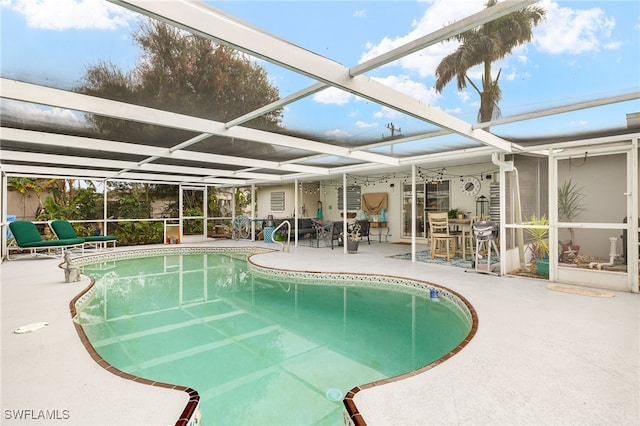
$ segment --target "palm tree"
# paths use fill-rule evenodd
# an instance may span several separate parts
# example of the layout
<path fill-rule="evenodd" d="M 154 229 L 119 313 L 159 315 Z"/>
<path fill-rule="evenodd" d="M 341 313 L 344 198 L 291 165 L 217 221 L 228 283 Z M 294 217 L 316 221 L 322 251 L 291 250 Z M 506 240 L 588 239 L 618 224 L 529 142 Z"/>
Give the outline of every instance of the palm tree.
<path fill-rule="evenodd" d="M 435 88 L 438 93 L 455 77 L 457 81 L 458 90 L 466 89 L 467 81 L 480 95 L 480 109 L 478 115 L 478 122 L 486 122 L 497 118 L 501 115 L 498 105 L 502 95 L 498 82 L 501 72 L 500 68 L 494 81 L 491 74 L 491 63 L 503 58 L 519 45 L 528 42 L 532 39 L 532 29 L 545 18 L 545 11 L 539 7 L 528 7 L 451 37 L 461 43 L 456 51 L 443 58 L 436 70 L 436 77 Z M 482 90 L 468 77 L 467 72 L 470 68 L 483 63 L 484 69 L 482 77 Z M 496 5 L 498 0 L 487 0 L 486 8 Z"/>

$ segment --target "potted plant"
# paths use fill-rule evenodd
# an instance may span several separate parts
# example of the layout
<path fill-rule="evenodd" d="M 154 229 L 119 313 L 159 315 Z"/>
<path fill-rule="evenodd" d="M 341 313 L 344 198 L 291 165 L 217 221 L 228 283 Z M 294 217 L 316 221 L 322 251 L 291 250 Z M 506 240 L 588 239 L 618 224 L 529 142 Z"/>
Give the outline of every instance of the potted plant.
<path fill-rule="evenodd" d="M 581 213 L 585 210 L 584 199 L 585 195 L 579 187 L 568 178 L 558 189 L 558 221 L 571 222 Z M 568 228 L 570 236 L 570 240 L 562 244 L 561 258 L 564 260 L 568 258 L 575 258 L 579 251 L 579 245 L 575 244 L 574 228 Z"/>
<path fill-rule="evenodd" d="M 347 233 L 346 244 L 347 242 L 347 252 L 351 254 L 357 253 L 358 248 L 360 239 L 361 229 L 361 225 L 356 222 L 350 229 Z"/>
<path fill-rule="evenodd" d="M 548 234 L 548 228 L 527 228 L 526 231 L 529 236 L 528 247 L 532 254 L 532 259 L 536 265 L 536 271 L 538 275 L 548 277 L 549 273 L 549 268 L 548 255 L 549 251 Z M 532 215 L 530 222 L 532 225 L 539 226 L 547 226 L 549 222 L 545 214 L 538 218 L 534 215 Z"/>
<path fill-rule="evenodd" d="M 452 209 L 448 211 L 448 218 L 450 219 L 454 219 L 458 218 L 459 209 Z"/>

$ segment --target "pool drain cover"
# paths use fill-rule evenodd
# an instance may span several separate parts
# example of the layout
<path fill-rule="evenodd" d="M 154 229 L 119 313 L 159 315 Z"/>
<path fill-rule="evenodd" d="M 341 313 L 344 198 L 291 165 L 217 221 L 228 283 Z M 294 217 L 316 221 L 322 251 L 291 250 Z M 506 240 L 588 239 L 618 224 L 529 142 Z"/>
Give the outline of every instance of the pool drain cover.
<path fill-rule="evenodd" d="M 326 397 L 331 401 L 340 401 L 342 398 L 342 393 L 339 389 L 335 388 L 330 388 L 326 393 Z"/>

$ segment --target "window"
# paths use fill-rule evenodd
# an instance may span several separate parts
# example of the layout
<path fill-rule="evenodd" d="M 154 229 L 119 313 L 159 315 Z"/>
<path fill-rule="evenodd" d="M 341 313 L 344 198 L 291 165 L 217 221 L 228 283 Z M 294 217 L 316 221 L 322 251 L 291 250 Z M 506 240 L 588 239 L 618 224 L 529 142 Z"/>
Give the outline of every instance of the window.
<path fill-rule="evenodd" d="M 347 210 L 361 210 L 361 187 L 358 185 L 351 185 L 347 187 Z M 343 187 L 338 187 L 338 209 L 341 210 L 343 209 Z"/>
<path fill-rule="evenodd" d="M 270 196 L 271 196 L 270 202 L 271 206 L 271 208 L 270 206 L 271 211 L 280 212 L 284 211 L 285 207 L 285 192 L 283 191 L 279 191 L 275 192 L 271 192 Z"/>
<path fill-rule="evenodd" d="M 425 210 L 428 212 L 447 212 L 450 208 L 450 180 L 443 180 L 445 181 L 438 182 L 426 183 L 426 201 Z"/>

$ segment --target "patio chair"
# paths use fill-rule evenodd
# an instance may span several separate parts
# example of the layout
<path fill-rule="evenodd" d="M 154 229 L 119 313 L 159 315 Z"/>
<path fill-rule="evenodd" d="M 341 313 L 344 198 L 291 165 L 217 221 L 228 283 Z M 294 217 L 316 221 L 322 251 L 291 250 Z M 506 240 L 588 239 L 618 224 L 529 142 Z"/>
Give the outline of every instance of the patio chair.
<path fill-rule="evenodd" d="M 71 223 L 66 220 L 54 220 L 49 222 L 49 225 L 56 236 L 60 239 L 66 239 L 81 238 L 84 242 L 85 246 L 92 246 L 96 249 L 103 248 L 107 248 L 108 244 L 112 243 L 114 249 L 118 240 L 116 236 L 105 235 L 83 236 L 79 237 L 76 233 Z"/>
<path fill-rule="evenodd" d="M 331 230 L 331 246 L 332 250 L 334 248 L 333 241 L 336 240 L 338 241 L 338 246 L 342 246 L 344 241 L 343 234 L 343 222 L 342 222 L 337 221 L 332 223 Z"/>
<path fill-rule="evenodd" d="M 45 252 L 50 255 L 60 249 L 61 257 L 66 249 L 80 248 L 84 254 L 84 246 L 85 240 L 81 238 L 73 238 L 44 240 L 40 234 L 36 225 L 29 221 L 15 221 L 8 224 L 14 237 L 16 246 L 7 246 L 7 260 L 14 260 L 10 257 L 11 251 L 28 251 L 34 257 L 42 252 Z"/>
<path fill-rule="evenodd" d="M 323 241 L 325 247 L 329 246 L 332 232 L 332 222 L 328 221 L 318 221 L 311 218 L 315 232 L 311 236 L 310 240 L 310 244 L 313 248 L 314 244 L 316 248 L 320 248 L 320 241 Z"/>
<path fill-rule="evenodd" d="M 451 234 L 449 229 L 448 216 L 448 212 L 430 212 L 428 215 L 429 224 L 431 239 L 431 257 L 445 257 L 449 261 L 452 253 L 455 253 L 456 236 Z"/>
<path fill-rule="evenodd" d="M 357 220 L 357 222 L 360 226 L 360 237 L 362 238 L 366 237 L 369 245 L 370 243 L 370 222 L 366 220 Z"/>

